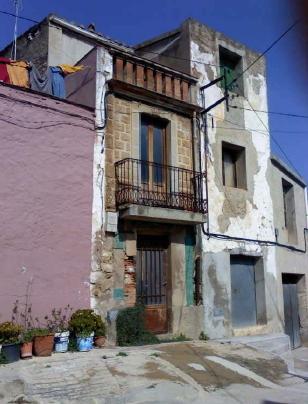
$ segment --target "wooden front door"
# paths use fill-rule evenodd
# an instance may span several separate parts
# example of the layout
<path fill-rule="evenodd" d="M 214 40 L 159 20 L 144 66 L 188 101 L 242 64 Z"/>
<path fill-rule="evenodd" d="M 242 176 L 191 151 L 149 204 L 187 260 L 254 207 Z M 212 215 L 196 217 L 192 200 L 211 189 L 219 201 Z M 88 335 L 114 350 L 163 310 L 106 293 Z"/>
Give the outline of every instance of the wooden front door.
<path fill-rule="evenodd" d="M 147 236 L 139 235 L 137 241 L 137 271 L 136 275 L 137 291 L 137 301 L 145 305 L 145 324 L 147 329 L 155 333 L 164 333 L 168 332 L 167 290 L 168 290 L 167 279 L 167 270 L 168 264 L 167 259 L 168 239 L 161 236 Z"/>

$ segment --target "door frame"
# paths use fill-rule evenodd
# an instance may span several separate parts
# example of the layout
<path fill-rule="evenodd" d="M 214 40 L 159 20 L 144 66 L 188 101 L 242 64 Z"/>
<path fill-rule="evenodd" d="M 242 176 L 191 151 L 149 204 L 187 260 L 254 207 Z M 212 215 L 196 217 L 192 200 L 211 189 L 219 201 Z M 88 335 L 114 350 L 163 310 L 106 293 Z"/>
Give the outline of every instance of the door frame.
<path fill-rule="evenodd" d="M 299 293 L 298 286 L 302 278 L 305 282 L 304 274 L 281 273 L 282 287 L 283 308 L 284 314 L 284 329 L 286 334 L 289 335 L 291 347 L 293 349 L 300 347 L 302 343 L 301 337 L 300 310 Z M 290 304 L 289 310 L 291 310 L 291 314 L 290 318 L 292 331 L 292 335 L 290 335 L 286 332 L 287 328 L 286 320 L 287 320 L 286 312 L 286 308 L 287 304 Z M 293 289 L 296 289 L 296 307 L 293 307 L 292 302 L 292 298 L 290 294 L 292 293 L 291 284 L 293 287 Z M 297 319 L 294 319 L 294 313 L 293 308 L 297 314 Z M 298 335 L 294 334 L 298 327 Z M 288 302 L 286 302 L 287 295 L 288 293 Z"/>
<path fill-rule="evenodd" d="M 138 286 L 138 282 L 139 262 L 139 252 L 142 248 L 139 247 L 138 242 L 138 237 L 145 237 L 149 239 L 156 238 L 162 240 L 162 244 L 166 243 L 165 244 L 165 258 L 163 263 L 164 267 L 166 284 L 165 291 L 165 303 L 161 305 L 149 304 L 145 306 L 145 313 L 148 309 L 149 313 L 155 312 L 155 307 L 165 306 L 166 316 L 166 324 L 165 329 L 155 333 L 160 334 L 168 333 L 170 330 L 170 323 L 171 325 L 170 316 L 170 311 L 171 283 L 170 285 L 171 277 L 170 254 L 170 239 L 169 234 L 165 233 L 151 232 L 146 231 L 146 232 L 140 231 L 142 232 L 137 231 L 137 257 L 136 268 L 136 289 Z M 138 302 L 138 294 L 136 294 L 136 298 Z M 151 247 L 149 244 L 149 250 Z"/>

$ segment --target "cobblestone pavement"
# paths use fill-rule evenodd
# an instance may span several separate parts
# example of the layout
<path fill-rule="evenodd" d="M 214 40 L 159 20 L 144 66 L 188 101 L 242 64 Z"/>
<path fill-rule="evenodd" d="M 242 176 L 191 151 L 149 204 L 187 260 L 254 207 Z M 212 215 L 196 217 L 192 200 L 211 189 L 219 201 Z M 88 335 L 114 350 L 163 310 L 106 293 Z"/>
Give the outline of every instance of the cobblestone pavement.
<path fill-rule="evenodd" d="M 143 347 L 102 349 L 84 353 L 55 354 L 46 358 L 36 358 L 0 367 L 0 403 L 109 403 L 113 404 L 148 403 L 230 403 L 261 403 L 265 399 L 282 403 L 308 403 L 308 384 L 303 379 L 287 374 L 287 368 L 284 362 L 277 357 L 240 345 L 223 344 L 216 342 L 201 342 L 172 343 Z"/>

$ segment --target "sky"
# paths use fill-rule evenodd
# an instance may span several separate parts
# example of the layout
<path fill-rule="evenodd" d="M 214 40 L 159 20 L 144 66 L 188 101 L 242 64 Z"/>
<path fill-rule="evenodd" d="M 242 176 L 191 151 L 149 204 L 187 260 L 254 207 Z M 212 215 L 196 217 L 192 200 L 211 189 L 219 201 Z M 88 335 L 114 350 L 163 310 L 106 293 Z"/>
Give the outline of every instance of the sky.
<path fill-rule="evenodd" d="M 192 17 L 259 52 L 263 51 L 291 25 L 296 18 L 291 7 L 293 0 L 154 0 L 118 0 L 114 1 L 96 0 L 89 0 L 85 3 L 77 0 L 54 0 L 50 1 L 32 0 L 21 0 L 22 6 L 21 15 L 39 21 L 50 13 L 54 13 L 76 23 L 86 25 L 93 22 L 97 31 L 131 45 L 138 43 L 161 33 L 174 29 L 186 18 Z M 301 56 L 306 49 L 300 46 L 299 24 L 267 54 L 267 75 L 269 110 L 304 115 L 308 115 L 308 81 L 305 75 L 308 69 Z M 272 151 L 287 161 L 285 157 L 308 182 L 308 119 L 302 119 L 269 115 L 272 140 Z M 0 50 L 13 39 L 14 18 L 0 14 Z M 14 0 L 0 0 L 0 11 L 14 12 Z M 18 28 L 19 35 L 33 24 L 20 20 Z"/>

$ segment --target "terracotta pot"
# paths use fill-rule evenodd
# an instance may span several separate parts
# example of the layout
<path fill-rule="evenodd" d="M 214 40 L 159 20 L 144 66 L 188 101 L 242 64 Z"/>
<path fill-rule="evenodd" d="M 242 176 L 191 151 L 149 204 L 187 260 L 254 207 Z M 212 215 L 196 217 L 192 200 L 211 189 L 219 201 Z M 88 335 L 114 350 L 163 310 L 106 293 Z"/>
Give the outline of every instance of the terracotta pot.
<path fill-rule="evenodd" d="M 106 337 L 104 336 L 96 336 L 94 339 L 94 345 L 99 348 L 103 348 L 105 346 L 106 342 Z"/>
<path fill-rule="evenodd" d="M 28 359 L 32 358 L 32 353 L 33 343 L 32 341 L 30 342 L 26 342 L 22 344 L 21 345 L 21 351 L 20 355 L 22 359 Z"/>
<path fill-rule="evenodd" d="M 54 336 L 55 335 L 51 334 L 50 335 L 42 336 L 38 336 L 34 337 L 33 345 L 33 349 L 34 355 L 39 356 L 51 356 L 53 350 L 54 340 Z"/>

